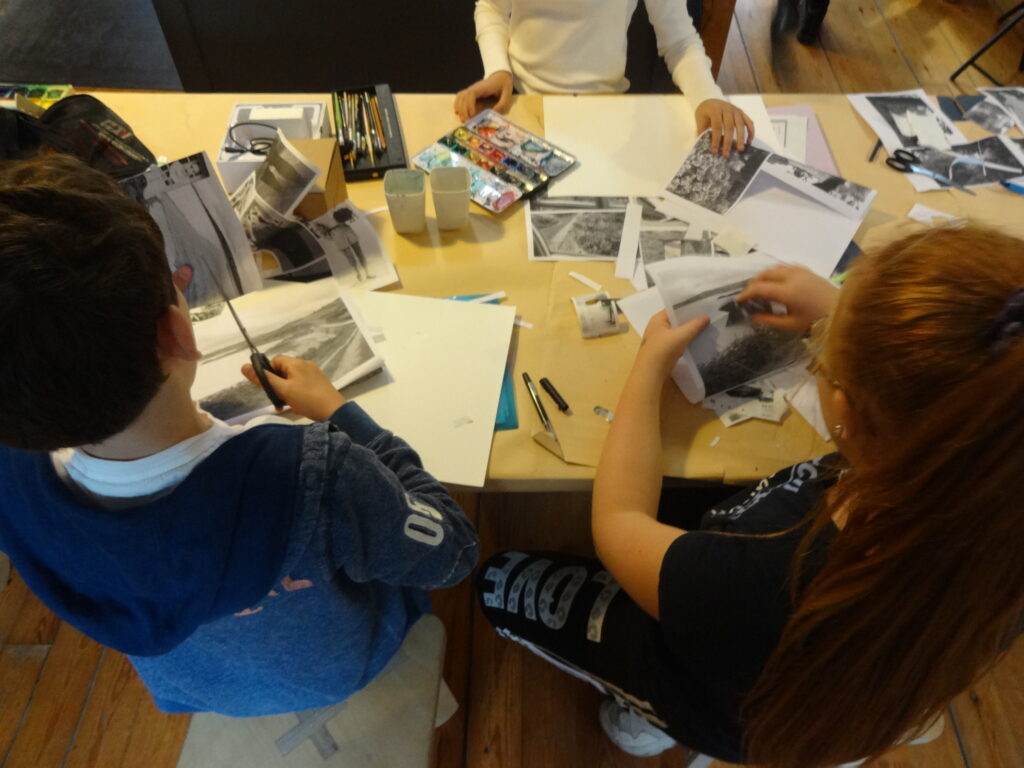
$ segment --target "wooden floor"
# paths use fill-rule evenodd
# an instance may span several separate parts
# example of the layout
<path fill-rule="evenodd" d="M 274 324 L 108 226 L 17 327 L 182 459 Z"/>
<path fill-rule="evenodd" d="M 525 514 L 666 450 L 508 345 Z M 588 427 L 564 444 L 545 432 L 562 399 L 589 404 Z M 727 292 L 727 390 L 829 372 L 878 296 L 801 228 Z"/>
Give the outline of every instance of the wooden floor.
<path fill-rule="evenodd" d="M 124 655 L 102 648 L 56 618 L 35 599 L 16 575 L 0 596 L 0 765 L 4 768 L 175 768 L 190 717 L 159 714 Z M 679 747 L 656 758 L 629 758 L 610 744 L 599 729 L 596 714 L 600 698 L 597 691 L 495 635 L 476 606 L 469 582 L 434 596 L 435 610 L 449 628 L 445 677 L 462 707 L 437 733 L 434 764 L 439 768 L 532 768 L 584 766 L 591 768 L 680 768 L 687 754 Z M 1024 641 L 1020 641 L 996 669 L 953 703 L 942 738 L 932 744 L 895 749 L 871 768 L 1020 768 L 1024 763 Z M 480 529 L 484 556 L 509 548 L 536 548 L 592 554 L 588 532 L 589 494 L 462 495 L 458 498 Z"/>
<path fill-rule="evenodd" d="M 190 719 L 159 714 L 125 658 L 92 642 L 42 608 L 16 575 L 0 595 L 0 767 L 5 768 L 172 768 L 176 763 Z M 833 0 L 819 46 L 803 47 L 791 39 L 772 42 L 769 31 L 775 0 L 739 0 L 719 78 L 726 93 L 775 92 L 849 92 L 923 87 L 931 93 L 957 94 L 986 84 L 980 73 L 967 72 L 953 85 L 947 76 L 995 31 L 995 19 L 1017 0 Z M 469 583 L 435 596 L 435 609 L 449 627 L 446 678 L 462 706 L 456 716 L 438 731 L 435 764 L 441 768 L 501 768 L 679 766 L 685 761 L 681 748 L 646 760 L 630 759 L 608 744 L 597 724 L 598 692 L 494 635 L 475 606 Z M 992 673 L 953 702 L 944 735 L 934 744 L 894 750 L 873 768 L 1019 768 L 1024 765 L 1024 642 L 1020 642 Z M 587 520 L 590 499 L 584 494 L 464 495 L 461 500 L 479 524 L 486 554 L 509 548 L 535 547 L 590 553 Z M 1024 75 L 1016 71 L 1024 41 L 1024 23 L 984 57 L 981 65 L 1008 84 L 1024 84 Z"/>

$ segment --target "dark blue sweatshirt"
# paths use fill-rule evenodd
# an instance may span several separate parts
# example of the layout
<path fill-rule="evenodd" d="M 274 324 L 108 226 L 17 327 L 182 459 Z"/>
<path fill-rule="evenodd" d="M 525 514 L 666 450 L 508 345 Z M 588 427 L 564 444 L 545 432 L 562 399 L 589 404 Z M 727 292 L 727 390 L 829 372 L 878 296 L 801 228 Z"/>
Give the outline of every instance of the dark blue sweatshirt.
<path fill-rule="evenodd" d="M 59 616 L 98 641 L 127 654 L 164 711 L 213 711 L 236 716 L 258 716 L 322 706 L 343 700 L 369 682 L 394 654 L 412 623 L 430 607 L 426 590 L 453 585 L 469 574 L 478 557 L 478 538 L 461 510 L 405 442 L 380 427 L 354 403 L 346 403 L 329 420 L 305 426 L 265 425 L 251 428 L 221 445 L 169 494 L 129 509 L 107 510 L 80 500 L 58 477 L 49 455 L 0 447 L 0 544 L 32 591 Z"/>

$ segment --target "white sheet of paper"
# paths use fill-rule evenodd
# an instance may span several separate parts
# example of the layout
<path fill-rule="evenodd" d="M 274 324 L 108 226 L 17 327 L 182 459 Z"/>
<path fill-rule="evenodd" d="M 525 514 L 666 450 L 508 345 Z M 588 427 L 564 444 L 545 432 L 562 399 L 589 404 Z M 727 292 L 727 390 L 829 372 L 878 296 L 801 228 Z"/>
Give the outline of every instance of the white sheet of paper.
<path fill-rule="evenodd" d="M 665 307 L 656 288 L 651 287 L 621 299 L 617 303 L 619 307 L 636 332 L 642 337 L 647 324 L 652 316 Z"/>
<path fill-rule="evenodd" d="M 828 440 L 832 437 L 822 411 L 815 377 L 808 374 L 808 376 L 795 392 L 787 398 L 790 406 L 806 420 L 823 439 Z"/>
<path fill-rule="evenodd" d="M 426 469 L 443 482 L 478 487 L 484 484 L 502 382 L 515 315 L 515 307 L 461 302 L 377 292 L 352 293 L 349 299 L 359 307 L 368 325 L 379 329 L 382 339 L 375 341 L 393 381 L 372 391 L 356 395 L 353 399 L 383 426 L 406 440 L 420 455 Z"/>
<path fill-rule="evenodd" d="M 915 204 L 907 214 L 907 218 L 932 226 L 934 218 L 952 221 L 956 219 L 956 217 L 930 207 L 919 204 Z"/>
<path fill-rule="evenodd" d="M 696 135 L 694 108 L 685 96 L 646 96 L 617 95 L 611 96 L 544 96 L 545 138 L 575 155 L 579 161 L 578 167 L 551 185 L 551 195 L 657 196 L 671 172 L 677 168 Z M 761 95 L 729 96 L 730 102 L 744 110 L 755 122 L 755 133 L 774 149 L 780 149 Z"/>
<path fill-rule="evenodd" d="M 802 163 L 807 163 L 807 143 L 808 117 L 801 115 L 793 115 L 771 114 L 772 127 L 781 146 L 781 154 Z"/>
<path fill-rule="evenodd" d="M 808 197 L 766 174 L 759 174 L 739 201 L 729 212 L 727 219 L 757 244 L 758 249 L 788 263 L 802 264 L 824 278 L 829 276 L 859 227 L 861 219 L 851 218 Z"/>
<path fill-rule="evenodd" d="M 637 201 L 631 200 L 627 206 L 622 238 L 616 263 L 614 274 L 618 278 L 629 279 L 635 274 L 637 262 L 637 255 L 639 244 L 639 235 L 642 207 Z"/>

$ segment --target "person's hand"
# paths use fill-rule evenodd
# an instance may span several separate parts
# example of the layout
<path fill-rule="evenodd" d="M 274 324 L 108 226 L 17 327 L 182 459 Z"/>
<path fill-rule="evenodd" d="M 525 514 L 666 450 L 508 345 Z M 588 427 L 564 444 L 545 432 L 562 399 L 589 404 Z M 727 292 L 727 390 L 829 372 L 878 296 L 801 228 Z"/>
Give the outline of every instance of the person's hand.
<path fill-rule="evenodd" d="M 698 135 L 710 127 L 712 131 L 711 142 L 711 154 L 718 154 L 720 149 L 723 157 L 729 157 L 734 137 L 738 151 L 744 151 L 746 146 L 754 137 L 754 124 L 750 117 L 727 101 L 716 99 L 707 99 L 700 103 L 695 112 Z"/>
<path fill-rule="evenodd" d="M 464 122 L 481 111 L 477 101 L 484 99 L 493 98 L 497 100 L 493 108 L 500 113 L 506 112 L 511 104 L 512 92 L 512 74 L 507 71 L 498 71 L 486 78 L 476 82 L 456 94 L 454 110 L 460 120 Z"/>
<path fill-rule="evenodd" d="M 839 289 L 833 284 L 802 266 L 780 265 L 763 271 L 749 282 L 746 288 L 736 298 L 737 302 L 759 299 L 778 302 L 786 306 L 787 315 L 763 313 L 751 315 L 751 322 L 798 333 L 807 331 L 815 320 L 831 313 L 838 299 Z"/>
<path fill-rule="evenodd" d="M 688 346 L 709 324 L 709 318 L 705 316 L 695 318 L 677 327 L 671 327 L 667 311 L 663 310 L 651 317 L 645 330 L 642 342 L 633 369 L 653 371 L 660 379 L 667 378 L 678 360 L 683 354 Z"/>
<path fill-rule="evenodd" d="M 270 363 L 281 375 L 280 377 L 269 371 L 264 371 L 268 381 L 275 392 L 296 413 L 316 421 L 327 419 L 345 402 L 345 398 L 340 394 L 316 363 L 307 360 L 284 356 L 277 356 Z M 251 382 L 259 387 L 260 383 L 252 366 L 248 363 L 242 366 L 242 373 Z"/>
<path fill-rule="evenodd" d="M 173 284 L 180 292 L 184 294 L 191 282 L 194 275 L 194 271 L 191 265 L 186 264 L 180 266 L 172 272 L 171 276 Z"/>

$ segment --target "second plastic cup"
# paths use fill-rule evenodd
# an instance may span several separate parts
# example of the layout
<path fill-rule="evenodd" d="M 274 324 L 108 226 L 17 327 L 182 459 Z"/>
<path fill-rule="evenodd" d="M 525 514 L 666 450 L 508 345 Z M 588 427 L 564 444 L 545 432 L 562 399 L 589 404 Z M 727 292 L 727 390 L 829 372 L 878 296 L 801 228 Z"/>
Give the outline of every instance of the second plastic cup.
<path fill-rule="evenodd" d="M 434 168 L 429 176 L 436 218 L 439 229 L 457 229 L 467 226 L 469 218 L 470 188 L 470 174 L 467 168 L 454 166 Z"/>
<path fill-rule="evenodd" d="M 393 169 L 386 172 L 384 178 L 384 190 L 386 200 L 394 228 L 399 233 L 417 233 L 425 228 L 425 174 L 422 170 L 412 169 Z"/>

